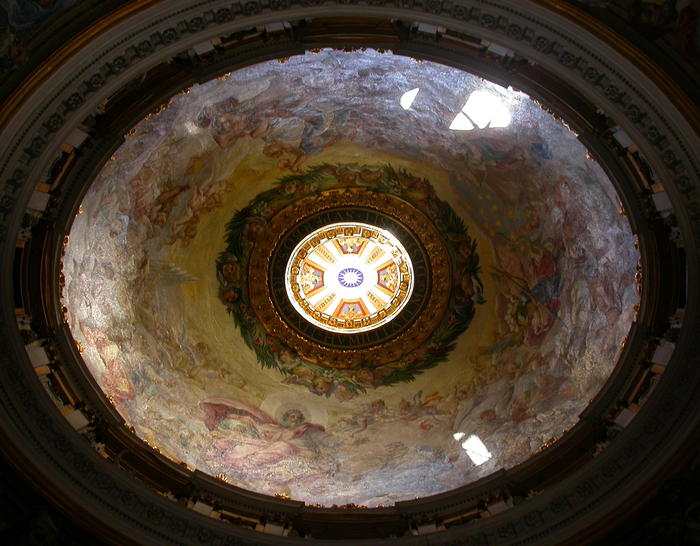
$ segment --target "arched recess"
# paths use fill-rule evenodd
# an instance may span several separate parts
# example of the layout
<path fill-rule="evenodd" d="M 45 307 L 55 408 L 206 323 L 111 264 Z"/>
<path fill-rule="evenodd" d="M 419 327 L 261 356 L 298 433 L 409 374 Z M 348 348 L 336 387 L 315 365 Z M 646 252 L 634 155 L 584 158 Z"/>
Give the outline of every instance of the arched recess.
<path fill-rule="evenodd" d="M 205 544 L 276 543 L 281 539 L 212 519 L 160 496 L 96 454 L 55 409 L 38 382 L 16 325 L 13 285 L 15 245 L 34 186 L 48 174 L 62 144 L 75 138 L 75 131 L 102 104 L 129 83 L 171 57 L 214 38 L 287 21 L 294 30 L 302 20 L 308 29 L 316 21 L 331 21 L 313 33 L 287 32 L 281 41 L 251 41 L 161 85 L 137 105 L 141 116 L 155 107 L 170 93 L 244 65 L 323 46 L 349 47 L 372 46 L 465 68 L 510 84 L 508 73 L 493 62 L 482 62 L 451 45 L 440 29 L 495 43 L 544 68 L 553 78 L 579 90 L 630 136 L 649 163 L 672 204 L 684 244 L 687 273 L 687 299 L 681 331 L 671 360 L 656 391 L 639 415 L 606 449 L 539 495 L 493 517 L 426 536 L 404 536 L 393 539 L 402 543 L 518 544 L 536 540 L 552 544 L 571 539 L 584 530 L 601 529 L 644 498 L 697 436 L 700 417 L 700 338 L 697 321 L 698 238 L 700 234 L 700 127 L 698 110 L 659 70 L 630 46 L 574 8 L 560 8 L 554 2 L 482 1 L 466 3 L 435 0 L 372 0 L 368 3 L 276 0 L 235 3 L 221 1 L 134 2 L 98 22 L 65 45 L 6 102 L 0 118 L 0 192 L 1 327 L 0 416 L 4 450 L 26 476 L 108 540 L 146 543 Z M 111 134 L 97 135 L 69 185 L 61 190 L 72 199 L 57 200 L 54 228 L 48 241 L 60 242 L 86 182 L 113 150 L 136 117 L 114 118 Z M 499 475 L 444 498 L 405 503 L 395 511 L 400 519 L 432 514 L 446 503 L 468 503 L 504 486 Z M 80 399 L 91 401 L 98 412 L 110 413 L 109 404 L 100 403 L 88 380 L 80 377 L 76 348 L 69 342 L 57 308 L 46 310 L 53 328 L 45 335 L 57 337 L 61 359 L 77 361 L 72 368 Z M 241 503 L 271 514 L 294 514 L 304 509 L 298 504 L 244 493 Z M 596 144 L 576 104 L 550 103 L 550 107 L 591 136 L 590 147 L 605 160 L 606 149 Z M 644 331 L 654 325 L 642 324 L 624 355 L 629 376 L 642 359 Z M 647 221 L 641 197 L 623 192 L 634 228 L 643 233 Z M 546 78 L 527 78 L 527 71 L 511 75 L 524 90 L 547 97 Z M 43 271 L 42 291 L 55 300 L 59 289 L 56 271 Z M 217 485 L 204 475 L 186 476 L 183 481 L 216 495 Z M 351 510 L 322 514 L 342 524 L 371 517 Z M 653 277 L 658 258 L 646 254 L 644 276 Z M 624 177 L 611 159 L 609 168 L 622 187 Z M 612 378 L 610 388 L 625 389 L 627 382 Z M 393 38 L 376 26 L 383 24 L 397 29 Z M 61 245 L 47 249 L 57 263 Z M 40 275 L 34 270 L 25 282 L 40 282 Z M 153 454 L 153 465 L 169 464 Z M 365 23 L 365 33 L 354 31 Z"/>

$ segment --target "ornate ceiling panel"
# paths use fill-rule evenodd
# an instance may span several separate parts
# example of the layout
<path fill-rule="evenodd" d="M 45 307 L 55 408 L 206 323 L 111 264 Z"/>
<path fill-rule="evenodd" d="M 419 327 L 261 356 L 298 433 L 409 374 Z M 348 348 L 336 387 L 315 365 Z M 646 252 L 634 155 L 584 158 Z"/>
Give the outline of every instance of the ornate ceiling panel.
<path fill-rule="evenodd" d="M 250 67 L 175 96 L 166 109 L 138 125 L 98 175 L 73 225 L 63 261 L 67 321 L 93 376 L 137 434 L 167 456 L 246 488 L 316 504 L 385 505 L 449 490 L 519 463 L 571 427 L 611 373 L 635 315 L 637 251 L 614 188 L 571 131 L 522 94 L 489 84 L 458 70 L 371 51 L 352 53 L 328 51 Z M 345 294 L 348 271 L 367 279 L 372 289 Z M 379 247 L 380 231 L 363 236 L 360 227 L 388 229 L 393 247 Z M 365 332 L 362 327 L 382 318 L 385 306 L 397 316 Z M 471 129 L 450 129 L 458 116 L 475 121 Z M 485 459 L 477 458 L 468 438 L 482 441 Z M 408 109 L 400 97 L 416 87 L 419 91 Z M 492 100 L 473 109 L 473 101 L 485 97 Z M 316 326 L 305 318 L 319 312 Z"/>
<path fill-rule="evenodd" d="M 327 15 L 382 16 L 414 20 L 433 25 L 495 43 L 536 62 L 586 94 L 631 137 L 652 168 L 674 210 L 687 261 L 687 303 L 680 335 L 667 369 L 639 416 L 596 457 L 555 487 L 494 517 L 431 536 L 430 542 L 456 541 L 479 544 L 510 544 L 536 537 L 553 542 L 611 513 L 620 497 L 630 497 L 663 473 L 664 466 L 697 424 L 698 351 L 696 330 L 697 240 L 700 219 L 697 189 L 698 164 L 697 110 L 664 78 L 662 72 L 617 37 L 575 11 L 546 3 L 482 2 L 467 6 L 450 2 L 406 2 L 374 6 L 322 4 L 314 5 L 210 2 L 206 5 L 149 5 L 136 18 L 125 12 L 92 29 L 90 48 L 81 49 L 78 39 L 57 53 L 55 64 L 16 92 L 4 111 L 0 241 L 3 245 L 2 324 L 3 434 L 12 438 L 18 457 L 53 475 L 56 486 L 83 500 L 87 513 L 122 526 L 124 534 L 141 541 L 168 540 L 183 543 L 236 543 L 240 540 L 270 541 L 269 536 L 200 517 L 132 481 L 115 464 L 103 460 L 57 413 L 32 368 L 16 327 L 10 274 L 15 253 L 15 240 L 36 182 L 44 179 L 61 145 L 75 136 L 74 129 L 122 86 L 170 56 L 212 39 L 275 21 Z M 116 141 L 96 133 L 89 138 L 79 170 L 62 190 L 67 196 L 50 212 L 57 241 L 76 209 L 80 186 L 115 148 Z M 615 174 L 615 183 L 624 190 L 623 199 L 635 232 L 640 236 L 645 278 L 650 279 L 660 264 L 648 228 L 650 218 L 643 200 L 608 156 L 604 167 Z M 590 412 L 621 395 L 625 378 L 632 378 L 634 364 L 642 362 L 647 323 L 635 323 L 624 356 L 629 365 L 618 370 L 610 382 L 620 392 L 607 391 Z M 470 56 L 448 45 L 417 39 L 392 47 L 459 65 Z M 269 45 L 251 44 L 208 68 L 210 75 L 264 57 L 278 56 Z M 446 502 L 451 506 L 483 501 L 506 488 L 497 476 Z M 101 418 L 111 415 L 82 379 L 73 377 L 78 399 L 87 400 Z M 73 361 L 77 355 L 61 331 L 46 334 L 62 362 Z M 412 516 L 445 512 L 440 499 L 400 506 Z M 197 474 L 193 479 L 204 498 L 227 496 Z M 208 399 L 209 406 L 190 406 L 200 415 L 218 404 L 231 409 L 229 392 Z M 644 287 L 640 316 L 653 317 L 653 284 Z M 279 514 L 299 513 L 297 505 L 264 501 Z M 443 200 L 439 178 L 419 171 L 409 171 L 429 181 Z M 199 75 L 181 76 L 182 87 L 192 85 Z M 489 238 L 482 235 L 478 252 L 485 257 Z M 42 290 L 58 297 L 51 279 Z M 469 222 L 472 239 L 481 228 Z M 580 135 L 587 142 L 595 141 L 591 132 Z M 318 413 L 309 412 L 316 425 L 322 420 Z M 156 106 L 144 98 L 143 109 Z M 288 54 L 292 45 L 278 48 Z M 309 391 L 311 401 L 321 397 Z"/>

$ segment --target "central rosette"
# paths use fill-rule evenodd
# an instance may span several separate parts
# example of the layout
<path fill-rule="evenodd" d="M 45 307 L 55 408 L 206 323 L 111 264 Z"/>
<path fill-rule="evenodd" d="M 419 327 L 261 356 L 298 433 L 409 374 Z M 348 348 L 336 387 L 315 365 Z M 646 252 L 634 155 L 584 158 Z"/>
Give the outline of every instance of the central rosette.
<path fill-rule="evenodd" d="M 288 262 L 285 276 L 287 294 L 295 309 L 309 322 L 330 331 L 347 333 L 367 331 L 386 324 L 399 314 L 411 297 L 413 290 L 413 269 L 409 255 L 399 240 L 387 230 L 371 225 L 355 223 L 337 223 L 317 229 L 301 240 L 292 252 Z"/>
<path fill-rule="evenodd" d="M 343 287 L 348 288 L 353 288 L 358 286 L 364 281 L 364 277 L 361 271 L 357 269 L 353 268 L 348 268 L 341 271 L 338 276 L 338 280 Z"/>

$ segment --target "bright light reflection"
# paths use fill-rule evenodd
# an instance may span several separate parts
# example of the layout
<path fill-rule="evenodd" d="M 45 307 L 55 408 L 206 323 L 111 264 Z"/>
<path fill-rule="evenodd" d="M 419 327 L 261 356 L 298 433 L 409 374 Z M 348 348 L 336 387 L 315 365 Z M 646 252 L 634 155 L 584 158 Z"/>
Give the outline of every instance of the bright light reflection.
<path fill-rule="evenodd" d="M 299 242 L 291 254 L 285 271 L 287 295 L 293 306 L 300 315 L 313 324 L 329 331 L 347 333 L 362 332 L 377 328 L 395 318 L 409 302 L 413 291 L 414 279 L 410 257 L 400 241 L 388 231 L 374 226 L 357 223 L 339 223 L 324 226 L 312 232 Z"/>
<path fill-rule="evenodd" d="M 512 119 L 510 113 L 504 109 L 497 113 L 491 121 L 489 127 L 494 128 L 498 128 L 507 127 L 510 123 Z"/>
<path fill-rule="evenodd" d="M 415 99 L 419 91 L 419 88 L 415 88 L 405 93 L 404 93 L 400 100 L 400 104 L 404 110 L 408 110 L 411 106 Z"/>
<path fill-rule="evenodd" d="M 491 127 L 505 127 L 510 123 L 511 119 L 510 115 L 499 99 L 495 96 L 489 93 L 482 91 L 474 91 L 462 109 L 464 113 L 468 115 L 475 125 L 481 129 L 487 127 L 492 120 L 497 124 L 491 123 Z"/>
<path fill-rule="evenodd" d="M 481 440 L 476 435 L 471 435 L 462 443 L 462 447 L 475 465 L 479 466 L 491 458 L 491 454 Z"/>
<path fill-rule="evenodd" d="M 202 131 L 201 130 L 197 125 L 196 125 L 192 122 L 188 121 L 184 125 L 189 134 L 194 134 Z"/>
<path fill-rule="evenodd" d="M 464 114 L 460 112 L 457 114 L 449 128 L 452 130 L 470 130 L 474 129 L 474 126 Z"/>
<path fill-rule="evenodd" d="M 463 432 L 459 432 L 453 434 L 454 439 L 457 441 L 461 440 L 463 438 L 465 434 Z"/>

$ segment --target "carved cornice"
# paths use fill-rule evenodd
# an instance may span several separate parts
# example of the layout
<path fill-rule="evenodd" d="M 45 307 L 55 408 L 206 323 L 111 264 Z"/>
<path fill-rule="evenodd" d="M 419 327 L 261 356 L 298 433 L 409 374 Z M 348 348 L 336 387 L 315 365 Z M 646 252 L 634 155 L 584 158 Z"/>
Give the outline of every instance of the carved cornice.
<path fill-rule="evenodd" d="M 0 258 L 2 262 L 0 328 L 0 401 L 3 407 L 2 435 L 15 445 L 38 475 L 51 475 L 94 516 L 121 528 L 134 540 L 166 541 L 176 544 L 273 544 L 281 539 L 208 519 L 159 496 L 96 454 L 85 439 L 72 431 L 48 400 L 33 371 L 15 326 L 11 277 L 15 238 L 34 185 L 45 174 L 63 140 L 90 112 L 131 79 L 170 56 L 213 37 L 277 21 L 339 15 L 370 16 L 427 22 L 496 42 L 536 62 L 583 91 L 632 136 L 669 193 L 686 246 L 688 274 L 688 300 L 684 322 L 673 357 L 654 394 L 637 417 L 601 454 L 553 488 L 499 515 L 427 537 L 430 544 L 515 544 L 541 540 L 553 543 L 591 525 L 665 474 L 674 454 L 695 438 L 700 412 L 700 323 L 697 313 L 700 223 L 698 111 L 648 59 L 579 11 L 558 7 L 554 0 L 540 0 L 534 5 L 515 0 L 463 3 L 437 0 L 331 4 L 320 0 L 251 2 L 132 2 L 102 20 L 59 52 L 28 80 L 5 105 L 0 118 L 3 146 L 0 167 Z M 437 60 L 443 55 L 457 65 L 451 49 L 436 44 L 425 52 Z M 502 477 L 470 486 L 471 495 L 486 495 Z M 239 54 L 250 62 L 257 57 L 254 45 Z M 400 544 L 425 543 L 426 537 L 403 537 Z M 430 513 L 432 509 L 411 504 L 411 514 Z M 58 237 L 67 226 L 58 226 Z M 302 541 L 287 537 L 290 544 Z"/>
<path fill-rule="evenodd" d="M 133 0 L 115 10 L 107 16 L 99 19 L 89 26 L 69 39 L 66 43 L 43 62 L 40 68 L 36 70 L 4 101 L 0 110 L 0 131 L 4 130 L 8 122 L 16 112 L 33 94 L 36 89 L 46 83 L 54 73 L 78 53 L 89 46 L 93 40 L 147 9 L 162 2 L 164 0 Z"/>
<path fill-rule="evenodd" d="M 599 39 L 625 58 L 638 69 L 642 71 L 649 80 L 653 82 L 684 116 L 698 134 L 700 134 L 700 108 L 692 101 L 678 84 L 667 75 L 663 68 L 654 62 L 642 51 L 602 22 L 593 18 L 573 5 L 555 0 L 530 0 L 542 7 L 567 19 L 583 30 Z"/>

